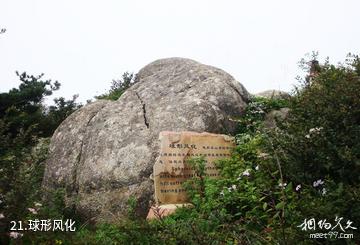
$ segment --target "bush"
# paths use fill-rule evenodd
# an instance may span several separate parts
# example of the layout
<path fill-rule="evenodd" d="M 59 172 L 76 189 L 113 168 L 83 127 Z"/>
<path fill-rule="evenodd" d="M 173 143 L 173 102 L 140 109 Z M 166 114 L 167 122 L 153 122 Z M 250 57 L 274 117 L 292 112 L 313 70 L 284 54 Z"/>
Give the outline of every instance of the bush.
<path fill-rule="evenodd" d="M 317 75 L 310 82 L 304 79 L 302 88 L 298 88 L 296 94 L 292 97 L 291 104 L 291 110 L 289 114 L 287 122 L 283 125 L 280 138 L 278 144 L 285 153 L 286 171 L 288 175 L 300 182 L 310 183 L 320 178 L 324 178 L 328 175 L 336 182 L 342 182 L 353 185 L 358 184 L 360 180 L 360 135 L 360 98 L 358 93 L 360 86 L 360 75 L 359 70 L 360 62 L 359 57 L 354 56 L 351 62 L 346 65 L 340 65 L 336 67 L 327 62 L 319 68 Z"/>
<path fill-rule="evenodd" d="M 106 93 L 95 97 L 97 99 L 115 100 L 119 99 L 122 94 L 129 88 L 133 85 L 139 81 L 133 73 L 126 72 L 122 74 L 122 79 L 117 80 L 113 80 L 111 86 L 110 90 Z"/>
<path fill-rule="evenodd" d="M 304 216 L 332 220 L 337 216 L 352 220 L 356 224 L 360 224 L 360 201 L 359 197 L 360 185 L 360 99 L 358 92 L 360 88 L 360 60 L 358 56 L 349 55 L 348 63 L 335 66 L 326 61 L 322 66 L 315 62 L 311 62 L 317 66 L 311 69 L 316 71 L 312 76 L 302 81 L 302 86 L 296 89 L 290 104 L 290 112 L 285 122 L 281 124 L 280 129 L 271 133 L 275 147 L 280 154 L 279 156 L 283 166 L 285 178 L 292 182 L 310 188 L 309 195 L 299 208 Z M 358 231 L 351 230 L 358 236 Z"/>

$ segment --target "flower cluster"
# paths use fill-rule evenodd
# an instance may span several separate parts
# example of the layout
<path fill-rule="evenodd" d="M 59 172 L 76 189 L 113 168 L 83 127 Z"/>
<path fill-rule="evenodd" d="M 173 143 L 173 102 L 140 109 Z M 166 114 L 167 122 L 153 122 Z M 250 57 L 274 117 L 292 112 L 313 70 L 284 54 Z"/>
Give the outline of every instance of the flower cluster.
<path fill-rule="evenodd" d="M 287 183 L 279 183 L 279 187 L 283 188 L 284 189 L 287 185 Z"/>
<path fill-rule="evenodd" d="M 237 189 L 237 186 L 236 185 L 232 185 L 231 187 L 226 188 L 228 192 L 232 192 L 232 191 Z M 220 192 L 220 196 L 221 194 L 223 196 L 225 193 L 224 192 L 224 190 Z"/>
<path fill-rule="evenodd" d="M 35 208 L 30 208 L 32 207 L 28 208 L 29 213 L 30 211 L 31 213 L 36 215 L 36 213 L 37 215 L 40 208 L 41 206 L 42 208 L 42 204 L 37 202 L 34 202 L 34 204 Z"/>
<path fill-rule="evenodd" d="M 264 114 L 265 112 L 260 108 L 256 108 L 256 109 L 251 111 L 252 114 Z"/>
<path fill-rule="evenodd" d="M 9 237 L 15 239 L 19 238 L 23 236 L 23 234 L 18 232 L 10 232 L 9 235 Z"/>
<path fill-rule="evenodd" d="M 317 187 L 324 184 L 324 180 L 323 182 L 320 178 L 319 180 L 313 182 L 313 187 Z"/>
<path fill-rule="evenodd" d="M 264 106 L 265 107 L 264 103 L 256 101 L 253 101 L 249 103 L 248 106 L 250 108 L 257 111 L 263 111 Z"/>
<path fill-rule="evenodd" d="M 317 180 L 313 182 L 313 187 L 316 188 L 322 186 L 325 182 L 321 179 Z M 321 195 L 325 195 L 327 192 L 327 190 L 323 187 L 320 191 Z"/>
<path fill-rule="evenodd" d="M 33 204 L 37 207 L 42 207 L 42 204 L 37 202 L 36 202 Z"/>
<path fill-rule="evenodd" d="M 250 169 L 247 169 L 245 170 L 241 173 L 237 179 L 238 180 L 240 180 L 242 177 L 243 176 L 249 177 L 250 175 Z"/>
<path fill-rule="evenodd" d="M 264 153 L 262 152 L 258 154 L 258 157 L 262 159 L 267 159 L 269 155 L 268 153 Z"/>
<path fill-rule="evenodd" d="M 34 208 L 28 208 L 29 211 L 33 214 L 37 214 L 37 210 Z"/>
<path fill-rule="evenodd" d="M 236 190 L 236 185 L 233 185 L 227 189 L 229 190 L 227 191 L 231 192 L 232 190 Z"/>
<path fill-rule="evenodd" d="M 321 133 L 319 132 L 324 128 L 322 127 L 317 127 L 309 129 L 309 134 L 307 134 L 306 133 L 305 138 L 309 139 L 314 135 Z"/>
<path fill-rule="evenodd" d="M 242 174 L 242 176 L 250 176 L 250 169 L 246 169 Z"/>

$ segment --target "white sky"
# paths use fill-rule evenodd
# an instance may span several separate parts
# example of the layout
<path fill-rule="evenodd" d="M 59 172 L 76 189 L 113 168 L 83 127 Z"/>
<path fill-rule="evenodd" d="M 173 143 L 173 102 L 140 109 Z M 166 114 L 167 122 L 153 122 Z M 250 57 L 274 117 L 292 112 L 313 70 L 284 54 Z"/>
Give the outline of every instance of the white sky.
<path fill-rule="evenodd" d="M 34 75 L 45 73 L 45 78 L 59 81 L 63 86 L 54 95 L 69 98 L 74 94 L 80 94 L 79 101 L 83 102 L 109 89 L 111 80 L 118 78 L 126 71 L 135 72 L 147 64 L 159 58 L 172 57 L 184 57 L 193 59 L 205 64 L 212 65 L 223 69 L 232 75 L 253 93 L 269 89 L 278 89 L 289 91 L 296 82 L 295 76 L 301 74 L 297 62 L 311 51 L 320 51 L 320 59 L 328 55 L 333 63 L 344 60 L 348 52 L 359 54 L 360 42 L 360 1 L 356 0 L 333 1 L 329 0 L 275 0 L 271 1 L 191 0 L 112 0 L 95 1 L 87 0 L 63 0 L 59 1 L 51 0 L 0 0 L 0 28 L 7 28 L 6 33 L 0 35 L 0 93 L 20 85 L 14 71 L 24 71 Z"/>

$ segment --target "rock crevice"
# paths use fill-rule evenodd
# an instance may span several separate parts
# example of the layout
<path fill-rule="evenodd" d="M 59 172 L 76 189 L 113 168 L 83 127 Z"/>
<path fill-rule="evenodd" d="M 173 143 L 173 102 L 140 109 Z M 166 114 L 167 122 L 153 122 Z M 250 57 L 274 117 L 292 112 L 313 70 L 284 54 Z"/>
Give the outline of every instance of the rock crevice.
<path fill-rule="evenodd" d="M 137 92 L 135 92 L 135 93 L 139 100 L 142 106 L 143 115 L 144 121 L 145 126 L 149 129 L 149 123 L 146 113 L 146 105 Z"/>

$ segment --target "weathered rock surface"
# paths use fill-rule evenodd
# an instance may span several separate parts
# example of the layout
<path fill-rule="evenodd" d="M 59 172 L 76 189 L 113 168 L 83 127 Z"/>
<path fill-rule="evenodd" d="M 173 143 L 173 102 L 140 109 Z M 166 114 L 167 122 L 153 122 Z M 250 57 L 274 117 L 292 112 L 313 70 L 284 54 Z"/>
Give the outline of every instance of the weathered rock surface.
<path fill-rule="evenodd" d="M 67 206 L 73 204 L 80 213 L 87 217 L 96 220 L 112 221 L 124 215 L 128 198 L 133 195 L 138 201 L 138 214 L 145 216 L 154 193 L 153 183 L 150 178 L 159 150 L 159 143 L 158 139 L 160 131 L 191 131 L 229 134 L 235 131 L 235 122 L 231 118 L 242 114 L 249 96 L 245 88 L 232 77 L 221 69 L 201 64 L 192 60 L 180 58 L 170 58 L 155 61 L 141 69 L 138 74 L 139 82 L 126 91 L 118 100 L 113 102 L 100 100 L 85 106 L 74 113 L 65 120 L 55 132 L 52 138 L 50 148 L 50 156 L 46 164 L 43 187 L 50 190 L 59 187 L 64 187 L 66 191 L 66 200 Z"/>

